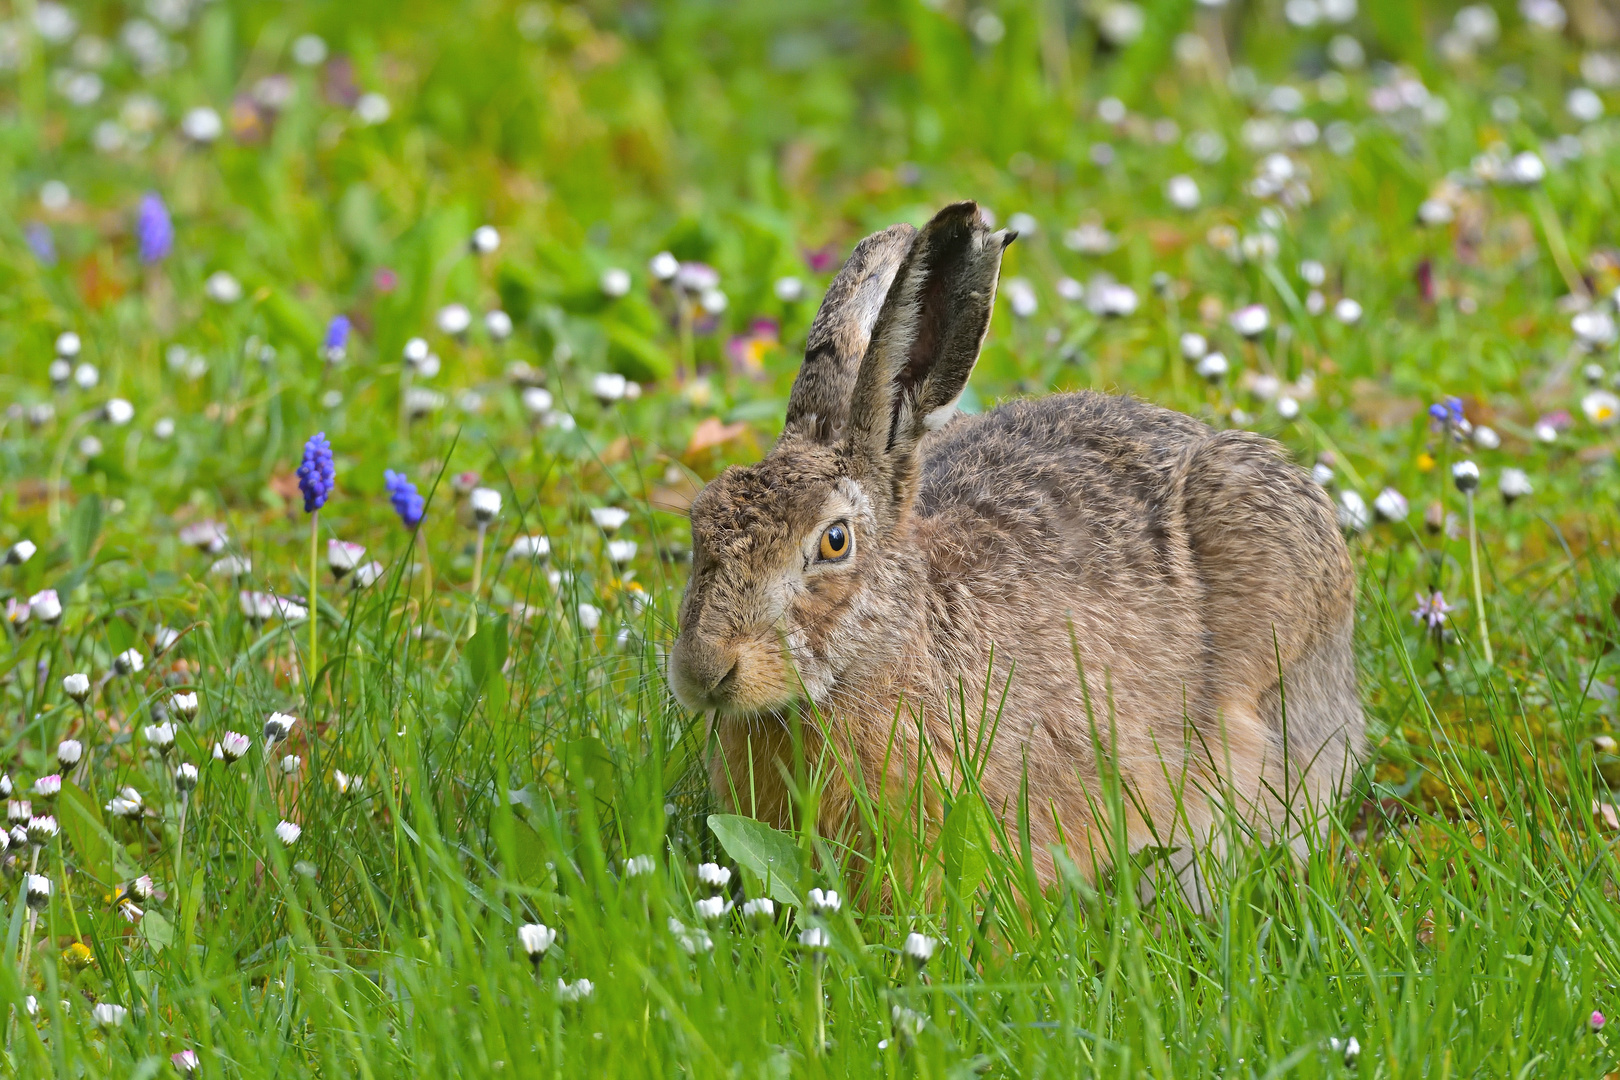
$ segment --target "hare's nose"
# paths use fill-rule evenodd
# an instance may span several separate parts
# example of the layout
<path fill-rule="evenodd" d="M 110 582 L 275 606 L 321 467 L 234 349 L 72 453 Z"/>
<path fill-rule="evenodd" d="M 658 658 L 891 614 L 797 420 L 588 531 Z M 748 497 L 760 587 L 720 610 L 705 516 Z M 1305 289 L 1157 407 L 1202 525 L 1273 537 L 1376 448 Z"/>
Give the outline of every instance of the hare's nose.
<path fill-rule="evenodd" d="M 737 680 L 740 658 L 737 650 L 714 643 L 691 641 L 679 641 L 671 656 L 673 680 L 679 696 L 691 698 L 687 705 L 703 708 L 716 706 L 728 697 Z"/>

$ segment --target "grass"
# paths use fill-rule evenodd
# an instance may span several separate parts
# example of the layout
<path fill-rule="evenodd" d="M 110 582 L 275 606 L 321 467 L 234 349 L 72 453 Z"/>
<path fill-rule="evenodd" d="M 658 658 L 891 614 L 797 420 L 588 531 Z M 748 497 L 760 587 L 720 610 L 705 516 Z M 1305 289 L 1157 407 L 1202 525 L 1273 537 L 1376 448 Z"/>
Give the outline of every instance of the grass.
<path fill-rule="evenodd" d="M 1564 33 L 1540 31 L 1502 4 L 1500 40 L 1458 54 L 1451 5 L 1365 0 L 1349 25 L 1290 26 L 1279 4 L 1150 4 L 1139 38 L 1113 46 L 1070 4 L 842 3 L 606 5 L 221 3 L 130 33 L 125 5 L 79 4 L 75 42 L 40 40 L 60 9 L 19 3 L 0 39 L 0 356 L 0 544 L 33 541 L 37 554 L 0 569 L 0 602 L 56 588 L 66 610 L 58 625 L 8 617 L 0 658 L 0 754 L 21 799 L 71 736 L 85 748 L 49 809 L 61 835 L 9 852 L 0 976 L 8 1074 L 158 1077 L 191 1050 L 201 1076 L 596 1075 L 1604 1076 L 1620 1066 L 1591 1013 L 1619 1010 L 1615 718 L 1620 567 L 1612 549 L 1616 432 L 1601 389 L 1615 372 L 1613 344 L 1582 350 L 1570 317 L 1620 286 L 1614 171 L 1620 126 L 1570 115 L 1566 93 L 1599 70 L 1601 28 L 1580 4 Z M 1033 885 L 1017 821 L 992 822 L 968 784 L 944 792 L 944 828 L 865 864 L 827 839 L 711 818 L 700 722 L 673 705 L 659 671 L 682 581 L 683 500 L 720 467 L 770 445 L 819 289 L 858 235 L 963 196 L 1035 219 L 1006 260 L 1038 302 L 1027 318 L 1000 304 L 964 408 L 1056 389 L 1105 387 L 1269 433 L 1366 504 L 1391 485 L 1412 504 L 1405 518 L 1351 531 L 1362 586 L 1357 646 L 1375 753 L 1305 864 L 1241 841 L 1209 919 L 1170 896 L 1139 902 L 1140 860 L 1090 886 L 1077 870 L 1045 892 Z M 315 534 L 365 544 L 380 576 L 361 590 L 315 566 L 293 469 L 315 431 L 334 443 L 338 483 Z M 714 266 L 728 303 L 715 316 L 648 278 L 661 250 Z M 1285 151 L 1309 199 L 1255 195 L 1267 133 L 1317 137 Z M 173 252 L 142 262 L 135 210 L 144 192 L 159 193 L 174 221 Z M 1136 290 L 1134 315 L 1106 318 L 1062 296 L 1065 275 L 1100 293 L 1105 275 Z M 67 329 L 99 376 L 94 389 L 52 388 L 46 368 Z M 403 470 L 428 499 L 421 529 L 404 529 L 384 496 L 384 469 Z M 1551 162 L 1535 184 L 1474 183 L 1500 149 Z M 1436 432 L 1423 409 L 1451 394 L 1500 441 Z M 698 863 L 725 864 L 737 910 L 704 925 Z M 1228 378 L 1210 384 L 1180 354 L 1182 332 L 1201 332 L 1232 361 Z M 315 620 L 246 616 L 242 590 L 315 601 Z M 505 496 L 487 535 L 471 527 L 464 472 Z M 163 752 L 145 734 L 192 688 L 202 706 Z M 220 111 L 225 133 L 199 146 L 180 124 L 200 104 Z M 599 404 L 592 378 L 612 370 L 641 383 L 641 396 Z M 1251 343 L 1226 318 L 1245 303 L 1265 304 L 1272 328 Z M 1437 589 L 1457 605 L 1433 634 L 1409 612 Z M 1448 477 L 1465 456 L 1485 475 L 1472 513 Z M 439 373 L 403 371 L 402 349 L 420 334 L 441 359 Z M 520 948 L 518 926 L 537 921 L 559 932 L 536 964 Z M 325 327 L 339 313 L 354 321 L 341 363 L 323 359 Z M 178 529 L 222 521 L 229 543 L 204 555 Z M 625 507 L 628 560 L 588 514 Z M 1200 207 L 1178 210 L 1164 192 L 1176 174 L 1196 179 Z M 52 882 L 36 920 L 22 901 L 30 866 Z M 1534 494 L 1504 501 L 1497 484 L 1507 467 L 1525 469 Z M 921 970 L 900 952 L 913 930 L 940 942 Z M 212 757 L 228 730 L 253 737 L 238 763 Z M 1064 235 L 1086 221 L 1112 240 L 1077 252 Z M 468 236 L 487 221 L 502 235 L 494 253 L 469 253 Z M 487 334 L 481 315 L 499 306 L 516 324 L 509 340 Z M 259 734 L 276 710 L 299 719 L 273 748 Z M 508 552 L 530 534 L 548 538 L 549 562 Z M 450 303 L 469 306 L 470 333 L 440 330 Z M 843 893 L 837 912 L 809 911 L 812 886 Z M 96 685 L 82 708 L 61 687 L 76 671 Z M 740 902 L 774 896 L 773 920 L 745 919 Z M 108 809 L 126 786 L 142 796 L 136 818 Z M 1446 204 L 1449 221 L 1415 225 L 1426 199 Z M 1344 67 L 1343 33 L 1360 41 L 1368 65 Z M 226 555 L 252 563 L 240 579 L 209 569 Z M 125 426 L 104 419 L 112 396 L 134 404 Z M 181 761 L 200 767 L 194 792 L 171 779 Z M 600 284 L 617 267 L 632 277 L 622 297 Z M 134 648 L 143 669 L 116 675 L 115 657 Z M 1350 325 L 1331 314 L 1341 297 L 1365 312 Z"/>

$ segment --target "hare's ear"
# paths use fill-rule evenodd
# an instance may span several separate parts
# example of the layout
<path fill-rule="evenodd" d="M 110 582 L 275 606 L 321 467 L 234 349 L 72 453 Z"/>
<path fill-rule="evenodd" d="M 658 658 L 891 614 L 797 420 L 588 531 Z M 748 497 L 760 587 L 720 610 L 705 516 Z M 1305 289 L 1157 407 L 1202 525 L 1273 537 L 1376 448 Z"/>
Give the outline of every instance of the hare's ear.
<path fill-rule="evenodd" d="M 791 391 L 783 436 L 797 435 L 830 446 L 845 436 L 850 410 L 850 399 L 857 373 L 890 286 L 917 233 L 912 226 L 900 223 L 860 240 L 830 286 L 809 329 L 805 357 Z"/>
<path fill-rule="evenodd" d="M 903 502 L 916 469 L 915 450 L 925 433 L 948 420 L 977 360 L 990 321 L 1003 250 L 1017 234 L 989 229 L 974 202 L 962 202 L 944 208 L 918 233 L 888 293 L 858 375 L 852 397 L 848 453 L 858 474 L 891 480 L 893 497 Z"/>

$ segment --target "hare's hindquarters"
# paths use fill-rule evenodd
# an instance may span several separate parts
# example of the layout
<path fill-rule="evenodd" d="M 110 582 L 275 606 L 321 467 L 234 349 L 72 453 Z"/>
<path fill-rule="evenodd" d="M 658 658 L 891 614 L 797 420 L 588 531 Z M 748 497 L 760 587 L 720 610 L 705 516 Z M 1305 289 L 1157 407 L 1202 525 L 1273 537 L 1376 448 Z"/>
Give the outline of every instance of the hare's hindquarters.
<path fill-rule="evenodd" d="M 1286 460 L 1277 444 L 1247 431 L 1218 432 L 1189 455 L 1184 483 L 1185 516 L 1194 560 L 1203 587 L 1210 708 L 1200 725 L 1212 748 L 1222 744 L 1260 751 L 1264 760 L 1242 762 L 1229 775 L 1251 821 L 1273 837 L 1297 840 L 1341 790 L 1364 749 L 1364 722 L 1353 655 L 1354 573 L 1333 506 L 1324 491 L 1303 470 Z"/>

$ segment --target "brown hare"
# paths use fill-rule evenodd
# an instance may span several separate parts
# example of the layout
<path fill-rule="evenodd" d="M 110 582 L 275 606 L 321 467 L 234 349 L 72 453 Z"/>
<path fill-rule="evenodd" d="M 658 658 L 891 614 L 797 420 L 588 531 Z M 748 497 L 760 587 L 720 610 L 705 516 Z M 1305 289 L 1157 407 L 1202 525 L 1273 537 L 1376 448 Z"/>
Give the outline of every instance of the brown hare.
<path fill-rule="evenodd" d="M 1014 235 L 991 230 L 971 201 L 948 206 L 920 231 L 900 224 L 863 239 L 833 282 L 813 323 L 779 442 L 759 464 L 725 469 L 691 504 L 693 564 L 668 665 L 672 689 L 687 708 L 712 715 L 710 773 L 721 803 L 785 828 L 796 812 L 790 779 L 824 749 L 846 762 L 819 803 L 819 828 L 833 834 L 850 827 L 852 782 L 874 794 L 908 790 L 918 761 L 932 759 L 959 779 L 970 766 L 958 749 L 994 735 L 972 763 L 986 802 L 1016 837 L 1020 805 L 1027 805 L 1032 854 L 1043 883 L 1057 874 L 1053 851 L 1063 847 L 1088 876 L 1111 861 L 1102 797 L 1106 771 L 1118 770 L 1130 847 L 1163 846 L 1191 904 L 1207 911 L 1212 899 L 1194 856 L 1220 850 L 1229 825 L 1300 845 L 1304 825 L 1337 795 L 1365 745 L 1352 644 L 1354 572 L 1328 496 L 1271 441 L 1244 431 L 1217 431 L 1184 415 L 1127 398 L 1084 391 L 1013 402 L 971 417 L 955 410 L 987 334 L 1003 251 Z"/>

